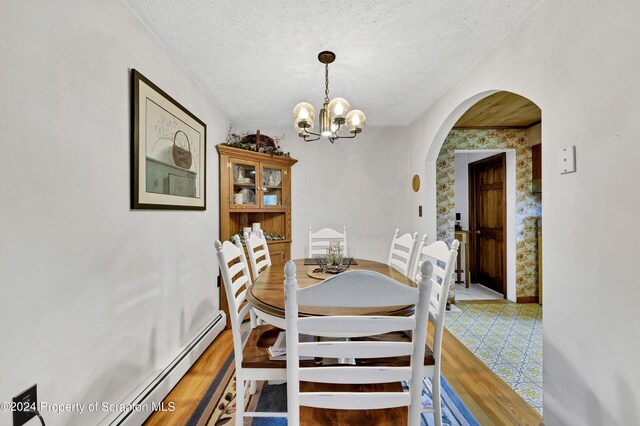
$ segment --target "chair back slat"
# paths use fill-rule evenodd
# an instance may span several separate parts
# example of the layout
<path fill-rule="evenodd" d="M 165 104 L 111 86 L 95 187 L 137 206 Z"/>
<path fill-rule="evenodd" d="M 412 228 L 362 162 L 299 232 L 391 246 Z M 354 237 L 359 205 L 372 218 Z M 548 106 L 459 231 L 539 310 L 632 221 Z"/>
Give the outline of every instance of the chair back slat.
<path fill-rule="evenodd" d="M 262 229 L 257 232 L 245 233 L 244 237 L 251 268 L 254 281 L 258 277 L 262 270 L 272 264 L 269 252 L 267 241 Z"/>
<path fill-rule="evenodd" d="M 351 270 L 327 279 L 319 283 L 305 288 L 298 291 L 298 301 L 300 305 L 305 305 L 323 307 L 373 307 L 407 305 L 415 304 L 419 292 L 417 288 L 410 287 L 375 271 L 357 270 Z M 341 297 L 336 297 L 337 293 Z"/>
<path fill-rule="evenodd" d="M 299 332 L 304 334 L 315 335 L 324 331 L 333 335 L 340 334 L 341 336 L 353 336 L 360 335 L 364 336 L 408 330 L 415 328 L 415 318 L 411 317 L 389 316 L 343 316 L 339 317 L 329 316 L 324 317 L 314 317 L 302 318 L 298 320 L 299 328 Z"/>
<path fill-rule="evenodd" d="M 236 275 L 246 267 L 246 264 L 242 263 L 238 263 L 229 267 L 229 275 L 232 277 L 236 276 Z"/>
<path fill-rule="evenodd" d="M 333 241 L 339 241 L 344 256 L 348 256 L 347 235 L 346 226 L 343 226 L 342 232 L 340 232 L 330 228 L 324 228 L 313 233 L 310 225 L 308 231 L 308 242 L 307 257 L 311 258 L 316 255 L 322 255 L 326 254 L 326 250 L 329 246 L 329 243 Z"/>
<path fill-rule="evenodd" d="M 244 286 L 249 282 L 249 278 L 244 275 L 242 275 L 234 281 L 233 282 L 232 286 L 233 292 L 233 294 L 237 294 L 239 289 Z"/>
<path fill-rule="evenodd" d="M 375 341 L 371 342 L 365 341 L 323 341 L 325 342 L 304 343 L 300 343 L 298 351 L 300 356 L 304 356 L 326 358 L 356 358 L 360 359 L 371 358 L 378 358 L 407 356 L 412 354 L 414 345 L 410 342 L 381 342 Z"/>
<path fill-rule="evenodd" d="M 246 301 L 246 295 L 247 291 L 245 288 L 236 298 L 235 296 L 235 301 L 234 306 L 239 307 Z"/>
<path fill-rule="evenodd" d="M 411 398 L 408 393 L 384 392 L 379 392 L 371 394 L 363 394 L 355 392 L 336 394 L 321 392 L 300 394 L 299 400 L 300 405 L 319 408 L 344 409 L 351 409 L 366 410 L 392 408 L 402 406 L 406 406 L 411 404 Z M 291 424 L 291 413 L 288 424 Z"/>
<path fill-rule="evenodd" d="M 257 270 L 261 271 L 265 268 L 271 265 L 271 262 L 266 260 L 266 259 L 261 260 L 263 261 L 258 262 L 256 266 Z"/>
<path fill-rule="evenodd" d="M 434 266 L 434 276 L 436 277 L 436 281 L 439 282 L 443 282 L 446 278 L 446 271 L 442 268 L 440 266 L 436 266 L 434 260 L 430 260 Z"/>
<path fill-rule="evenodd" d="M 320 383 L 351 384 L 385 383 L 408 380 L 411 380 L 411 367 L 382 367 L 378 366 L 372 367 L 351 367 L 347 366 L 329 367 L 311 367 L 300 370 L 299 377 L 300 381 L 304 381 Z"/>
<path fill-rule="evenodd" d="M 388 264 L 400 272 L 407 276 L 410 274 L 415 250 L 417 243 L 417 233 L 412 234 L 406 233 L 402 235 L 399 235 L 399 229 L 396 229 L 392 241 L 388 259 Z"/>
<path fill-rule="evenodd" d="M 438 295 L 442 293 L 442 289 L 440 289 L 441 285 L 435 280 L 433 280 L 433 285 L 434 291 L 433 289 L 432 295 L 430 299 L 430 313 L 433 317 L 437 317 L 440 311 L 441 301 Z M 446 306 L 446 299 L 445 301 L 444 300 Z"/>
<path fill-rule="evenodd" d="M 299 425 L 299 406 L 307 406 L 338 409 L 374 409 L 408 406 L 412 426 L 420 423 L 423 366 L 430 294 L 433 282 L 431 262 L 424 262 L 417 275 L 417 288 L 398 282 L 387 276 L 371 271 L 356 270 L 348 271 L 309 287 L 299 290 L 295 276 L 295 264 L 291 261 L 285 265 L 285 302 L 287 363 L 288 425 Z M 356 307 L 382 307 L 415 305 L 415 313 L 412 317 L 374 316 L 345 316 L 328 314 L 321 317 L 298 317 L 298 309 L 300 305 L 329 308 Z M 300 380 L 307 382 L 350 384 L 409 382 L 409 392 L 300 392 Z M 300 367 L 299 356 L 310 356 L 316 358 L 355 359 L 357 364 L 340 367 Z M 397 366 L 392 363 L 378 367 L 359 365 L 357 359 L 375 359 L 376 364 L 381 359 L 409 356 L 411 367 Z M 408 330 L 411 337 L 409 341 L 370 339 L 361 336 L 377 335 L 398 330 Z M 299 333 L 317 336 L 314 342 L 299 342 Z M 360 336 L 358 340 L 334 340 L 339 336 L 351 337 Z"/>

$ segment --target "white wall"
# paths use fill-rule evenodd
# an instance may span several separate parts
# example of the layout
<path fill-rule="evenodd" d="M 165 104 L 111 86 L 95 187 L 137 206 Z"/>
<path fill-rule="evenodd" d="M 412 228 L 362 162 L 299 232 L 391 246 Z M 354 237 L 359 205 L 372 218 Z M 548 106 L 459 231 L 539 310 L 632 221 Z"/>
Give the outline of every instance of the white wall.
<path fill-rule="evenodd" d="M 640 364 L 636 359 L 640 349 L 639 328 L 640 312 L 636 307 L 640 294 L 640 286 L 631 266 L 636 263 L 636 231 L 626 238 L 640 208 L 640 193 L 634 186 L 640 180 L 638 130 L 640 126 L 640 110 L 637 100 L 640 87 L 637 71 L 640 67 L 640 27 L 636 22 L 640 12 L 640 2 L 629 0 L 606 3 L 595 0 L 542 1 L 522 25 L 500 42 L 493 50 L 474 66 L 411 126 L 411 167 L 407 174 L 420 173 L 428 184 L 435 175 L 433 162 L 449 129 L 465 110 L 480 98 L 499 90 L 508 90 L 527 97 L 541 107 L 543 114 L 543 157 L 544 277 L 544 413 L 546 425 L 640 424 Z M 428 186 L 414 196 L 410 191 L 410 209 L 422 202 L 429 207 L 424 219 L 413 218 L 412 225 L 426 231 L 435 230 L 434 187 Z M 577 150 L 577 174 L 559 175 L 557 168 L 559 150 L 566 145 L 575 145 Z"/>
<path fill-rule="evenodd" d="M 315 230 L 325 227 L 341 229 L 343 225 L 347 227 L 349 251 L 352 256 L 386 262 L 392 237 L 396 227 L 403 233 L 417 231 L 409 227 L 410 217 L 405 208 L 409 199 L 406 189 L 411 187 L 411 181 L 406 174 L 408 166 L 408 133 L 406 127 L 390 127 L 382 128 L 368 127 L 354 139 L 337 140 L 333 145 L 325 137 L 316 142 L 305 143 L 293 130 L 278 128 L 269 129 L 261 128 L 261 133 L 273 136 L 286 135 L 280 146 L 299 161 L 292 169 L 292 257 L 297 258 L 306 256 L 308 225 Z M 256 131 L 251 124 L 235 126 L 239 132 Z"/>
<path fill-rule="evenodd" d="M 218 232 L 218 170 L 214 144 L 225 136 L 229 120 L 124 3 L 118 0 L 103 1 L 59 0 L 0 1 L 0 126 L 2 130 L 0 180 L 2 207 L 0 211 L 0 299 L 0 401 L 5 401 L 36 382 L 40 400 L 55 403 L 120 402 L 196 330 L 211 319 L 218 308 L 218 293 L 215 288 L 217 269 L 212 243 Z M 207 124 L 207 211 L 130 211 L 130 67 L 139 70 Z M 47 425 L 95 425 L 106 413 L 75 415 L 43 412 Z M 0 413 L 0 424 L 11 424 L 11 412 Z"/>

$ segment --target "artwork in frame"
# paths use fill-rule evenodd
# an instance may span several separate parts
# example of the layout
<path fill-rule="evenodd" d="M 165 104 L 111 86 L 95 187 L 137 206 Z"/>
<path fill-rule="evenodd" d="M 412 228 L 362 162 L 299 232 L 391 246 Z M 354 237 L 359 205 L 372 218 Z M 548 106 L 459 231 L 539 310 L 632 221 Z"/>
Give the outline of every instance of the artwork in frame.
<path fill-rule="evenodd" d="M 132 69 L 132 205 L 132 209 L 181 209 L 206 210 L 206 125 L 198 118 L 136 70 Z"/>

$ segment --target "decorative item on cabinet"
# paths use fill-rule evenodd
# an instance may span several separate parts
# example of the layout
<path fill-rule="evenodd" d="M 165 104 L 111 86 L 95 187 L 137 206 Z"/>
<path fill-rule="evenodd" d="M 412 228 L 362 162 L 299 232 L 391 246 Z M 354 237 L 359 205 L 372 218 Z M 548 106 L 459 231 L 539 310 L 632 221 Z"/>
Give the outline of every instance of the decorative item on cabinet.
<path fill-rule="evenodd" d="M 218 144 L 217 149 L 219 154 L 220 212 L 220 240 L 230 239 L 235 234 L 242 236 L 247 231 L 254 232 L 258 229 L 262 229 L 266 237 L 272 264 L 283 264 L 291 258 L 291 168 L 298 160 L 285 156 L 274 155 Z M 225 292 L 221 286 L 220 299 L 221 308 L 228 314 Z M 242 197 L 235 197 L 241 193 Z"/>
<path fill-rule="evenodd" d="M 225 143 L 221 144 L 222 145 L 231 147 L 255 152 L 268 154 L 272 156 L 277 156 L 290 157 L 289 152 L 283 152 L 280 148 L 279 143 L 285 136 L 276 137 L 272 138 L 266 135 L 261 134 L 259 129 L 255 134 L 250 134 L 246 132 L 239 134 L 231 132 L 232 126 L 230 126 L 228 132 Z"/>

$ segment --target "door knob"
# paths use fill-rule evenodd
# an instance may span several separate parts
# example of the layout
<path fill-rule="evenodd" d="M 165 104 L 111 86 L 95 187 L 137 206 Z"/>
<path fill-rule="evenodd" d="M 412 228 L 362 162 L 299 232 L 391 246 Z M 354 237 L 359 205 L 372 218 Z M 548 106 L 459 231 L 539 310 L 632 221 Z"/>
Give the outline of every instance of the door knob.
<path fill-rule="evenodd" d="M 480 230 L 476 230 L 475 232 L 476 234 L 480 234 L 482 232 Z"/>

